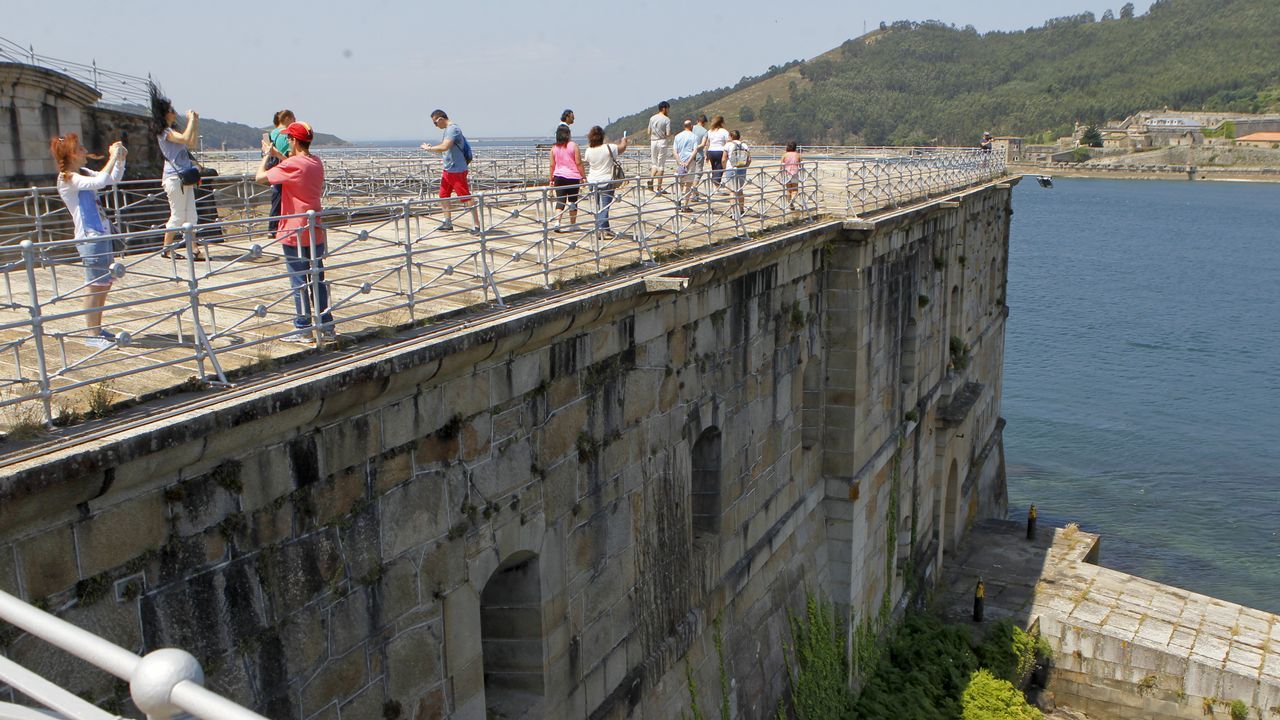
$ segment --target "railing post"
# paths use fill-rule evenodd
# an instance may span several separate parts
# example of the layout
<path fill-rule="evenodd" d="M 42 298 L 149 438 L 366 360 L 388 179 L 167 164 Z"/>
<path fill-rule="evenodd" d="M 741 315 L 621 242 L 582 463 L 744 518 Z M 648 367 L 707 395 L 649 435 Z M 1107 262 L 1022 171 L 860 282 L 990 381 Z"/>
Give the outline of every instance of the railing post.
<path fill-rule="evenodd" d="M 405 274 L 407 286 L 407 305 L 411 322 L 416 321 L 415 315 L 416 283 L 413 271 L 413 239 L 411 209 L 411 200 L 404 200 L 402 206 L 402 213 L 404 224 Z"/>
<path fill-rule="evenodd" d="M 550 274 L 551 257 L 554 250 L 554 245 L 550 232 L 550 216 L 553 207 L 548 189 L 544 188 L 539 190 L 542 221 L 540 250 L 540 254 L 543 270 L 544 289 L 551 287 Z M 525 160 L 521 158 L 522 172 Z M 597 207 L 600 201 L 596 200 Z"/>
<path fill-rule="evenodd" d="M 480 247 L 479 251 L 485 287 L 493 293 L 493 303 L 500 307 L 505 306 L 495 278 L 491 272 L 486 237 L 487 233 L 485 219 L 485 195 L 480 195 L 477 200 L 476 217 L 478 224 Z"/>
<path fill-rule="evenodd" d="M 188 272 L 187 282 L 190 308 L 193 326 L 193 333 L 196 346 L 195 358 L 202 381 L 205 376 L 204 358 L 208 357 L 220 382 L 226 384 L 227 380 L 214 351 L 211 343 L 205 332 L 200 316 L 200 294 L 194 255 L 196 247 L 196 228 L 190 223 L 184 223 L 182 229 L 186 251 L 186 260 Z"/>
<path fill-rule="evenodd" d="M 51 389 L 48 375 L 44 344 L 43 321 L 40 303 L 39 304 L 35 271 L 35 261 L 36 257 L 34 244 L 29 240 L 23 240 L 20 244 L 23 256 L 29 288 L 30 311 L 33 340 L 35 346 L 39 379 L 40 394 L 46 423 L 52 423 L 51 396 Z"/>
<path fill-rule="evenodd" d="M 323 333 L 321 326 L 320 291 L 321 286 L 316 238 L 317 234 L 317 227 L 316 214 L 314 210 L 307 210 L 308 260 L 308 273 L 305 291 L 310 293 L 311 329 L 314 338 L 319 344 Z M 328 303 L 326 298 L 326 310 L 328 310 Z"/>

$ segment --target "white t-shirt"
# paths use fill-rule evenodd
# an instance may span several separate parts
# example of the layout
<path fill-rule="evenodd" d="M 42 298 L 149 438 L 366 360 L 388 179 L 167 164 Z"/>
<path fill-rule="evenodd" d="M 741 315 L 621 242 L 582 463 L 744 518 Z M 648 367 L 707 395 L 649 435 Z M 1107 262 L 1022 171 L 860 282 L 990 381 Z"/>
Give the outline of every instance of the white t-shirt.
<path fill-rule="evenodd" d="M 85 168 L 80 171 L 89 175 L 73 174 L 68 181 L 59 173 L 57 184 L 58 191 L 73 219 L 76 239 L 112 234 L 111 225 L 103 215 L 97 203 L 97 191 L 112 183 L 119 181 L 123 176 L 125 163 L 120 160 L 110 174 Z"/>
<path fill-rule="evenodd" d="M 612 155 L 618 155 L 617 144 L 603 144 L 598 146 L 586 148 L 583 154 L 584 161 L 587 166 L 587 183 L 602 183 L 611 181 L 613 172 Z"/>
<path fill-rule="evenodd" d="M 648 128 L 651 142 L 664 142 L 670 139 L 670 134 L 671 122 L 669 117 L 661 113 L 657 113 L 649 119 Z"/>
<path fill-rule="evenodd" d="M 708 151 L 723 151 L 727 142 L 729 141 L 730 135 L 728 130 L 723 128 L 719 128 L 708 131 L 707 135 L 708 141 Z"/>

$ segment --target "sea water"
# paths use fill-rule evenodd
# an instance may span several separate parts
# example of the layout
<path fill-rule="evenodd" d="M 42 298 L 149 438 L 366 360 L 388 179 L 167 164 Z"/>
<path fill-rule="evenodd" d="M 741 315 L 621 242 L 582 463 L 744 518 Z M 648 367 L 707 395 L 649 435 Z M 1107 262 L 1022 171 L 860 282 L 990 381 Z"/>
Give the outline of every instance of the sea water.
<path fill-rule="evenodd" d="M 1074 523 L 1101 536 L 1102 565 L 1273 612 L 1280 612 L 1280 184 L 1117 180 L 1057 179 L 1053 189 L 1042 189 L 1028 177 L 1015 189 L 1007 295 L 1009 305 L 1003 402 L 1011 516 L 1022 519 L 1029 503 L 1036 503 L 1043 523 Z"/>

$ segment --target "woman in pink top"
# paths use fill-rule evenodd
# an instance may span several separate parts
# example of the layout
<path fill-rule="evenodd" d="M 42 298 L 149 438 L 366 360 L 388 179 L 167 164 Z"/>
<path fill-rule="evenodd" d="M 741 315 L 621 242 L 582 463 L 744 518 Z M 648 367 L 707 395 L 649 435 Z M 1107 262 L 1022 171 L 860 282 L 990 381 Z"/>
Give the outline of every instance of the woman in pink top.
<path fill-rule="evenodd" d="M 783 167 L 783 180 L 789 209 L 794 209 L 794 199 L 798 189 L 802 158 L 795 141 L 789 141 L 786 146 L 786 150 L 781 159 Z"/>
<path fill-rule="evenodd" d="M 576 226 L 577 206 L 581 186 L 585 176 L 583 169 L 580 148 L 570 139 L 571 131 L 567 125 L 563 124 L 557 128 L 555 143 L 551 149 L 550 165 L 551 169 L 550 185 L 555 188 L 557 210 L 555 232 L 568 232 L 562 227 L 561 220 L 567 203 L 569 210 L 569 226 Z"/>
<path fill-rule="evenodd" d="M 261 184 L 279 185 L 281 189 L 281 218 L 278 222 L 276 236 L 283 250 L 295 301 L 296 316 L 294 320 L 296 331 L 282 338 L 286 342 L 303 342 L 318 341 L 334 337 L 334 321 L 329 308 L 329 294 L 324 275 L 325 233 L 318 221 L 313 226 L 306 215 L 308 211 L 320 212 L 324 181 L 323 162 L 308 151 L 314 135 L 308 123 L 293 122 L 283 130 L 289 141 L 289 155 L 286 159 L 267 139 L 263 140 L 264 161 L 255 176 L 255 181 Z M 271 157 L 283 160 L 273 167 L 267 167 Z"/>

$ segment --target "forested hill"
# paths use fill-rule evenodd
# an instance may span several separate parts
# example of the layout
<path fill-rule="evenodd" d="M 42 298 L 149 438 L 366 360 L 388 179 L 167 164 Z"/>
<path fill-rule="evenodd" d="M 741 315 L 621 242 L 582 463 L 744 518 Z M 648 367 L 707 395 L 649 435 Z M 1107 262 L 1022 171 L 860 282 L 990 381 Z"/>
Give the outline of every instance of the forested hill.
<path fill-rule="evenodd" d="M 751 95 L 749 86 L 716 96 L 697 109 L 726 115 L 730 126 L 752 125 L 759 140 L 872 144 L 973 144 L 982 131 L 1045 139 L 1068 133 L 1073 123 L 1098 124 L 1146 109 L 1168 108 L 1255 112 L 1280 110 L 1280 7 L 1277 0 L 1159 0 L 1144 14 L 1135 16 L 1131 3 L 1098 19 L 1090 13 L 1052 20 L 1026 31 L 979 34 L 970 27 L 960 29 L 935 22 L 897 22 L 870 36 L 852 41 L 798 67 L 799 79 L 773 91 L 753 106 L 740 100 Z"/>
<path fill-rule="evenodd" d="M 259 149 L 261 141 L 261 135 L 270 128 L 259 128 L 235 122 L 223 121 L 200 117 L 200 132 L 205 150 L 212 150 L 221 148 L 232 149 Z M 316 132 L 313 144 L 318 147 L 327 146 L 348 146 L 348 142 L 334 135 Z"/>

